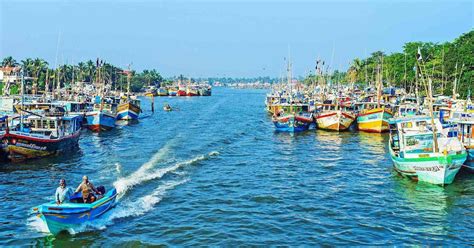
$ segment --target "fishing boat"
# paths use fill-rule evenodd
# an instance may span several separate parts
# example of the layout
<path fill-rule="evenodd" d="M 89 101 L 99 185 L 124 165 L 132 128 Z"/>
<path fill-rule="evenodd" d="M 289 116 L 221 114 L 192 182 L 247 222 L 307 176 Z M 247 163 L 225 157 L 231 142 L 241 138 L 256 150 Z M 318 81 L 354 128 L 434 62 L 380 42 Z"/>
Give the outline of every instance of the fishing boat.
<path fill-rule="evenodd" d="M 200 86 L 198 90 L 199 91 L 199 95 L 202 96 L 211 96 L 212 92 L 211 94 L 211 86 L 207 86 L 203 85 L 205 86 Z"/>
<path fill-rule="evenodd" d="M 177 95 L 180 96 L 186 96 L 187 94 L 187 90 L 185 85 L 179 85 L 178 88 Z"/>
<path fill-rule="evenodd" d="M 157 96 L 158 94 L 157 95 L 157 90 L 155 86 L 148 86 L 145 91 L 145 94 L 143 95 L 150 97 Z"/>
<path fill-rule="evenodd" d="M 106 131 L 110 130 L 114 128 L 117 114 L 117 106 L 118 102 L 117 98 L 113 97 L 105 97 L 105 80 L 100 78 L 101 72 L 103 69 L 102 65 L 99 65 L 98 70 L 98 75 L 97 82 L 100 87 L 99 91 L 99 95 L 95 97 L 95 99 L 92 111 L 87 112 L 85 116 L 86 120 L 86 127 L 94 132 Z"/>
<path fill-rule="evenodd" d="M 137 121 L 139 117 L 139 115 L 141 111 L 140 104 L 140 100 L 135 97 L 131 96 L 130 85 L 131 77 L 131 73 L 130 68 L 128 71 L 124 71 L 125 74 L 127 74 L 127 91 L 126 96 L 121 97 L 118 105 L 117 110 L 116 120 L 121 121 Z"/>
<path fill-rule="evenodd" d="M 384 103 L 381 103 L 382 93 L 382 73 L 380 73 L 380 66 L 378 66 L 377 70 L 376 99 L 373 99 L 372 96 L 367 97 L 365 101 L 361 103 L 361 107 L 360 111 L 357 116 L 357 124 L 358 130 L 366 132 L 379 133 L 385 132 L 389 130 L 389 119 L 393 117 L 393 113 L 388 104 L 390 103 L 394 104 L 396 101 L 395 92 L 395 88 L 388 88 L 385 92 L 384 99 Z"/>
<path fill-rule="evenodd" d="M 312 122 L 313 124 L 313 118 L 312 113 L 307 113 L 301 112 L 297 114 L 294 113 L 288 114 L 281 113 L 283 114 L 281 114 L 273 117 L 272 119 L 276 129 L 276 131 L 281 132 L 300 132 L 308 130 Z"/>
<path fill-rule="evenodd" d="M 117 110 L 117 115 L 116 119 L 119 121 L 122 120 L 127 121 L 131 121 L 138 120 L 140 112 L 141 112 L 140 104 L 140 100 L 138 99 L 125 99 L 118 105 Z"/>
<path fill-rule="evenodd" d="M 4 139 L 7 127 L 7 120 L 8 120 L 7 116 L 4 116 L 0 117 L 0 161 L 5 161 L 7 157 L 7 141 L 4 142 Z"/>
<path fill-rule="evenodd" d="M 7 147 L 6 149 L 10 160 L 14 162 L 22 161 L 28 159 L 38 158 L 58 154 L 65 151 L 77 149 L 81 128 L 80 121 L 80 117 L 76 116 L 65 116 L 58 114 L 44 116 L 36 115 L 30 115 L 26 117 L 20 116 L 20 123 L 14 127 L 5 130 L 3 139 Z"/>
<path fill-rule="evenodd" d="M 160 87 L 157 91 L 157 95 L 160 96 L 168 96 L 168 90 L 165 88 L 164 87 Z"/>
<path fill-rule="evenodd" d="M 455 119 L 451 121 L 456 124 L 457 124 L 457 135 L 461 142 L 464 146 L 466 150 L 467 154 L 467 156 L 466 160 L 464 164 L 464 167 L 470 170 L 471 172 L 474 171 L 474 119 L 472 116 L 469 118 Z"/>
<path fill-rule="evenodd" d="M 350 110 L 349 106 L 342 105 L 330 103 L 325 103 L 321 104 L 317 104 L 318 113 L 315 118 L 319 129 L 335 131 L 343 131 L 348 129 L 356 119 L 356 115 Z"/>
<path fill-rule="evenodd" d="M 97 103 L 99 104 L 94 104 L 93 111 L 87 112 L 85 116 L 86 118 L 86 127 L 94 132 L 107 131 L 112 129 L 115 127 L 116 115 L 116 107 L 111 103 Z"/>
<path fill-rule="evenodd" d="M 441 124 L 438 119 L 433 119 L 426 116 L 415 116 L 393 119 L 390 122 L 390 131 L 389 148 L 391 157 L 395 170 L 401 174 L 415 180 L 440 185 L 444 185 L 452 183 L 456 175 L 467 157 L 467 153 L 461 142 L 456 137 L 448 137 L 441 132 L 442 128 Z"/>
<path fill-rule="evenodd" d="M 116 189 L 112 187 L 112 189 L 104 193 L 102 197 L 91 203 L 82 203 L 82 193 L 80 192 L 76 193 L 67 201 L 59 205 L 54 201 L 37 206 L 32 209 L 32 212 L 45 223 L 50 233 L 56 235 L 62 231 L 68 231 L 88 222 L 94 222 L 102 215 L 114 207 L 116 201 L 117 193 Z"/>
<path fill-rule="evenodd" d="M 176 87 L 172 87 L 168 88 L 168 95 L 171 96 L 177 96 L 178 94 L 178 88 Z"/>
<path fill-rule="evenodd" d="M 385 132 L 389 130 L 389 119 L 393 117 L 393 113 L 389 107 L 381 105 L 375 102 L 366 102 L 361 104 L 362 108 L 357 117 L 357 122 L 358 130 L 366 132 L 380 133 Z"/>
<path fill-rule="evenodd" d="M 172 107 L 168 104 L 165 104 L 163 108 L 164 110 L 164 111 L 168 112 L 172 111 Z"/>
<path fill-rule="evenodd" d="M 188 86 L 186 90 L 186 96 L 199 96 L 199 94 L 198 90 L 196 86 Z"/>

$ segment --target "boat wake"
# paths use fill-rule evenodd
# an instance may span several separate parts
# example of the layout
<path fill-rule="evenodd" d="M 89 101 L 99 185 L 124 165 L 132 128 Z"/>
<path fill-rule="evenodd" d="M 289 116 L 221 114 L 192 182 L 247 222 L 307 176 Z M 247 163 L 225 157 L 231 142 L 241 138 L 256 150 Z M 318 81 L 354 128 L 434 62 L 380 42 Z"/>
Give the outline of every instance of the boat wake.
<path fill-rule="evenodd" d="M 120 178 L 112 185 L 117 189 L 118 195 L 118 199 L 122 198 L 125 194 L 125 193 L 136 185 L 152 180 L 161 178 L 166 174 L 175 171 L 183 166 L 190 165 L 195 163 L 209 158 L 209 157 L 218 155 L 217 151 L 210 152 L 209 154 L 197 156 L 189 160 L 179 162 L 171 166 L 157 169 L 153 170 L 154 167 L 161 161 L 166 154 L 168 149 L 165 147 L 156 153 L 150 160 L 145 163 L 136 171 L 126 177 Z"/>

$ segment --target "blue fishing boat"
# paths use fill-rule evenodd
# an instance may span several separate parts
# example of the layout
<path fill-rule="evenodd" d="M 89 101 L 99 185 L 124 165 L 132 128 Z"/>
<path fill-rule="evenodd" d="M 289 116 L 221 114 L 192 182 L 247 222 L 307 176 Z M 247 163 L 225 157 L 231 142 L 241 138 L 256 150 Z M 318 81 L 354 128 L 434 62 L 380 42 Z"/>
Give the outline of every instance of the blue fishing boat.
<path fill-rule="evenodd" d="M 102 97 L 97 97 L 95 105 L 94 103 L 93 111 L 87 112 L 85 116 L 87 128 L 95 132 L 105 131 L 113 129 L 115 126 L 116 117 L 117 109 L 117 103 L 115 103 L 114 99 L 109 98 L 102 100 Z"/>
<path fill-rule="evenodd" d="M 104 193 L 103 197 L 92 203 L 82 203 L 82 192 L 75 193 L 67 202 L 59 205 L 54 201 L 37 206 L 33 208 L 33 213 L 47 225 L 49 232 L 55 235 L 63 231 L 73 229 L 87 222 L 91 222 L 97 219 L 115 205 L 117 194 L 117 190 L 114 188 Z"/>
<path fill-rule="evenodd" d="M 300 132 L 308 130 L 311 123 L 313 123 L 313 117 L 311 113 L 301 113 L 297 114 L 290 114 L 279 116 L 274 116 L 273 118 L 273 122 L 277 131 L 280 132 Z"/>

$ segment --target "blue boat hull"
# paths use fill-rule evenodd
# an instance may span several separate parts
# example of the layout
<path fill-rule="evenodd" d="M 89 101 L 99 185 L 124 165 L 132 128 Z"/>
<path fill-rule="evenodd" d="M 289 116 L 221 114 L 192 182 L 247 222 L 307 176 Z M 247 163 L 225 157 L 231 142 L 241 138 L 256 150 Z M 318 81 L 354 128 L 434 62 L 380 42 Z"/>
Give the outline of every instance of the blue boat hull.
<path fill-rule="evenodd" d="M 80 203 L 65 203 L 58 205 L 54 202 L 41 205 L 33 209 L 37 214 L 37 216 L 43 220 L 47 226 L 50 233 L 55 235 L 62 231 L 73 229 L 87 222 L 91 222 L 97 219 L 106 212 L 112 208 L 115 204 L 117 193 L 115 188 L 105 194 L 104 197 L 90 204 Z M 80 197 L 80 193 L 75 195 L 75 197 Z"/>
<path fill-rule="evenodd" d="M 277 132 L 300 132 L 305 131 L 309 129 L 310 123 L 308 123 L 297 121 L 296 122 L 294 118 L 289 118 L 289 120 L 285 122 L 274 121 L 275 128 Z"/>
<path fill-rule="evenodd" d="M 97 111 L 93 111 L 86 114 L 87 127 L 91 130 L 96 132 L 101 131 L 105 131 L 113 129 L 115 126 L 115 116 L 109 115 L 109 114 Z"/>

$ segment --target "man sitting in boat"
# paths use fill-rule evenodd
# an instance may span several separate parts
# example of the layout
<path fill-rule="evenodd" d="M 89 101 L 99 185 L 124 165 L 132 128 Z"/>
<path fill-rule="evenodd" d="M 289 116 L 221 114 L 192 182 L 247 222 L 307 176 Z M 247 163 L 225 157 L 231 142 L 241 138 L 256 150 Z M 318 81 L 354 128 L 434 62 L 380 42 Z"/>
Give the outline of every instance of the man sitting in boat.
<path fill-rule="evenodd" d="M 72 190 L 68 187 L 66 187 L 66 183 L 65 179 L 60 179 L 59 187 L 56 189 L 55 198 L 57 204 L 59 205 L 63 203 L 66 199 L 66 201 L 70 199 L 71 195 L 73 194 Z"/>
<path fill-rule="evenodd" d="M 94 192 L 99 195 L 102 195 L 102 192 L 98 191 L 90 181 L 89 181 L 87 176 L 85 175 L 83 176 L 83 180 L 81 183 L 77 188 L 75 192 L 82 192 L 82 196 L 84 204 L 85 203 L 91 203 L 95 201 L 96 200 L 94 194 L 93 196 L 93 192 Z"/>

